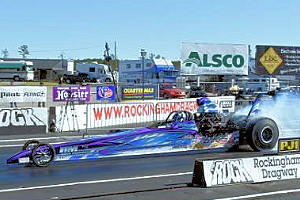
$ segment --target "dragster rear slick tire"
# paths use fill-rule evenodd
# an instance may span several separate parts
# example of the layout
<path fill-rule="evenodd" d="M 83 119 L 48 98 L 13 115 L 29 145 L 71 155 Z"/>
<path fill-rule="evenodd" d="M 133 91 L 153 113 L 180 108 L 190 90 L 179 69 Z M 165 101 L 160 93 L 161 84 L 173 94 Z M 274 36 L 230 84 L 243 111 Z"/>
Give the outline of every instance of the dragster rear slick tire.
<path fill-rule="evenodd" d="M 31 154 L 31 159 L 34 165 L 38 167 L 47 167 L 53 160 L 55 155 L 55 151 L 53 147 L 49 144 L 41 143 L 34 147 Z"/>
<path fill-rule="evenodd" d="M 249 123 L 247 130 L 247 141 L 251 148 L 255 151 L 267 152 L 271 150 L 274 148 L 278 140 L 279 134 L 279 132 L 277 124 L 272 119 L 268 118 L 260 118 L 253 121 Z"/>

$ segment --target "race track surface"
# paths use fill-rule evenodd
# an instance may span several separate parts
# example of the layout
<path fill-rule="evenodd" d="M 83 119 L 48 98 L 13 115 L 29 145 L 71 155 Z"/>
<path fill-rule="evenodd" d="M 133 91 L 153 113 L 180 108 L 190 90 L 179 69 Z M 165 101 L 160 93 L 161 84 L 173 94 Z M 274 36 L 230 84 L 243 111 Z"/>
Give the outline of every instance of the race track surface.
<path fill-rule="evenodd" d="M 225 156 L 247 156 L 255 154 L 250 152 L 228 153 L 198 154 L 146 157 L 125 158 L 72 162 L 58 162 L 46 168 L 26 167 L 19 165 L 9 165 L 5 164 L 5 159 L 20 149 L 12 146 L 11 148 L 0 148 L 1 152 L 0 161 L 0 199 L 14 200 L 27 199 L 33 200 L 58 199 L 123 199 L 175 199 L 187 199 L 191 200 L 196 199 L 220 199 L 236 197 L 235 199 L 299 199 L 300 193 L 299 180 L 287 181 L 282 181 L 270 183 L 252 184 L 245 184 L 212 188 L 189 187 L 188 185 L 191 181 L 194 162 L 196 158 L 211 158 L 213 157 L 221 159 Z"/>

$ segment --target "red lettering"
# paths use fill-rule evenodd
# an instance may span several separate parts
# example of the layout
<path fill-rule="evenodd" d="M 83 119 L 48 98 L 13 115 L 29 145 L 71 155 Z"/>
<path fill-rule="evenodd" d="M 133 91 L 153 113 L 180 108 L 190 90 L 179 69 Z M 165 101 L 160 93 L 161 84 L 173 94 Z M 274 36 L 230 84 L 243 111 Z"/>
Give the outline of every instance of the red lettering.
<path fill-rule="evenodd" d="M 176 111 L 176 104 L 175 103 L 171 103 L 170 108 L 170 112 Z"/>
<path fill-rule="evenodd" d="M 131 113 L 130 111 L 131 115 L 131 116 L 135 116 L 136 114 L 136 108 L 133 104 L 131 107 Z"/>
<path fill-rule="evenodd" d="M 129 117 L 130 116 L 129 111 L 129 105 L 128 107 L 126 104 L 125 109 L 124 117 Z"/>
<path fill-rule="evenodd" d="M 155 107 L 155 112 L 158 116 L 159 115 L 161 111 L 160 104 L 157 104 Z"/>
<path fill-rule="evenodd" d="M 151 104 L 147 106 L 149 111 L 148 115 L 149 114 L 150 115 L 155 113 L 154 108 L 154 104 Z"/>
<path fill-rule="evenodd" d="M 95 109 L 94 107 L 93 109 L 95 120 L 101 120 L 102 116 L 102 107 L 99 111 L 99 108 Z"/>
<path fill-rule="evenodd" d="M 169 103 L 167 103 L 166 106 L 166 111 L 164 112 L 169 113 L 170 112 L 169 105 Z"/>
<path fill-rule="evenodd" d="M 143 106 L 143 111 L 144 115 L 149 115 L 149 108 L 148 104 L 144 105 Z"/>
<path fill-rule="evenodd" d="M 120 119 L 122 111 L 122 107 L 118 106 L 114 106 L 113 108 L 115 115 L 116 119 L 118 116 Z"/>
<path fill-rule="evenodd" d="M 181 102 L 180 105 L 180 110 L 184 110 L 184 102 Z"/>
<path fill-rule="evenodd" d="M 142 106 L 140 105 L 138 105 L 137 108 L 137 112 L 138 116 L 142 116 L 142 109 L 141 111 Z"/>
<path fill-rule="evenodd" d="M 111 107 L 104 107 L 105 119 L 111 119 L 112 109 Z"/>

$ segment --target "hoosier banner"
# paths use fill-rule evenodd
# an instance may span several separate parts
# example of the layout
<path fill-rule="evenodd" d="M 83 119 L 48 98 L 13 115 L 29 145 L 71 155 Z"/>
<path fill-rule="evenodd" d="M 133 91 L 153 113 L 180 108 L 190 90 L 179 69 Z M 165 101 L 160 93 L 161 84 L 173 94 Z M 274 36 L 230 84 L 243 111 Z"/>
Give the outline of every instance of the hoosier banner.
<path fill-rule="evenodd" d="M 221 44 L 210 44 L 188 43 L 183 43 L 181 49 L 181 74 L 207 75 L 248 75 L 248 45 Z"/>
<path fill-rule="evenodd" d="M 58 86 L 53 87 L 53 101 L 56 102 L 76 101 L 83 101 L 87 102 L 90 101 L 90 97 L 91 93 L 90 90 L 90 86 Z"/>

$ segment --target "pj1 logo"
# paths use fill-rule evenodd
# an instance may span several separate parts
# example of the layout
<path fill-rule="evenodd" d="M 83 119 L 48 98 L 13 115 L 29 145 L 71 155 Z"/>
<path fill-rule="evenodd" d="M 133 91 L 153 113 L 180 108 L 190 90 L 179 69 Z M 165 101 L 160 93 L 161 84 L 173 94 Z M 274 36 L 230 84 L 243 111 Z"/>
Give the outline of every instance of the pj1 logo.
<path fill-rule="evenodd" d="M 278 145 L 279 152 L 292 152 L 299 151 L 300 149 L 300 145 L 299 147 L 300 141 L 299 143 L 300 139 L 299 138 L 295 138 L 293 139 L 280 139 Z"/>

